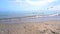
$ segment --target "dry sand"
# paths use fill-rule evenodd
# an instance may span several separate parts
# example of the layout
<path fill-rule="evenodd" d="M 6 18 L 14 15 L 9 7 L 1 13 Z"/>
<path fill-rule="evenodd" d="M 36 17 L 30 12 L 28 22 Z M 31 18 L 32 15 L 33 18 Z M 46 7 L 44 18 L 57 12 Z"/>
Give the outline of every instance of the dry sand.
<path fill-rule="evenodd" d="M 60 20 L 50 20 L 52 21 L 48 21 L 39 23 L 34 23 L 30 22 L 26 23 L 21 23 L 9 24 L 0 24 L 0 34 L 60 34 Z"/>

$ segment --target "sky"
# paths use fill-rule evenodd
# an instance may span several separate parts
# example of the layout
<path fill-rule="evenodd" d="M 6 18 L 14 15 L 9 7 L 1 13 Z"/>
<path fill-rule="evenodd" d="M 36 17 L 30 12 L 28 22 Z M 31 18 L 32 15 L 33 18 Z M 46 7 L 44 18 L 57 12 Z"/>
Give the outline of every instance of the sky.
<path fill-rule="evenodd" d="M 53 11 L 60 11 L 60 0 L 0 0 L 0 11 L 41 11 L 39 10 L 48 11 L 46 10 Z"/>

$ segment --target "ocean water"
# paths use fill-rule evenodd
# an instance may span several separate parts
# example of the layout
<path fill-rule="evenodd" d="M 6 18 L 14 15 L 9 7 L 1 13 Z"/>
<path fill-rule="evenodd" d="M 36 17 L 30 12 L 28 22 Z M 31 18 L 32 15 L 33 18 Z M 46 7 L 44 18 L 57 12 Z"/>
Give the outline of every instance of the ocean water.
<path fill-rule="evenodd" d="M 60 14 L 60 11 L 0 11 L 0 19 L 4 18 L 8 18 L 19 17 L 29 16 L 40 15 L 47 15 L 56 14 Z"/>
<path fill-rule="evenodd" d="M 31 11 L 0 11 L 0 23 L 19 23 L 32 22 L 38 22 L 50 20 L 60 20 L 60 16 L 60 11 L 35 11 L 37 12 L 33 11 L 35 12 Z M 58 16 L 48 16 L 46 15 L 54 15 L 55 14 L 59 14 Z M 39 17 L 41 16 L 47 16 L 47 17 Z M 13 18 L 16 17 L 18 18 Z M 3 19 L 6 18 L 8 19 Z M 31 17 L 30 18 L 30 16 L 31 16 Z M 36 16 L 37 16 L 37 17 L 36 18 Z M 10 18 L 12 19 L 9 19 Z"/>

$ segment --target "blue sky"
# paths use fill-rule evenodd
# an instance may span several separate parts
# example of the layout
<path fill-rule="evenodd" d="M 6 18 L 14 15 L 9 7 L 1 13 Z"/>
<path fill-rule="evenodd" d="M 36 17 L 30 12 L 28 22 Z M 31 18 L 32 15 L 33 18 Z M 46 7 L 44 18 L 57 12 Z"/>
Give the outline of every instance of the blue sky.
<path fill-rule="evenodd" d="M 49 12 L 50 11 L 57 11 L 55 10 L 60 11 L 60 0 L 0 0 L 0 11 L 33 11 L 31 10 L 36 11 L 42 10 L 46 11 L 48 7 Z M 51 8 L 52 7 L 54 8 Z"/>

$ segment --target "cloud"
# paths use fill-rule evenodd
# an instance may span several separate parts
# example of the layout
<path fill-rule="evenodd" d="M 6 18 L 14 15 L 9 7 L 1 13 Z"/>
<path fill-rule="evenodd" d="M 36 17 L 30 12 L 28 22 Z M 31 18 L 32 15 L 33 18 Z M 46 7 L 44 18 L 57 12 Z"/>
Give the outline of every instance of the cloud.
<path fill-rule="evenodd" d="M 59 7 L 60 7 L 60 5 L 53 6 L 53 8 L 49 7 L 48 6 L 50 3 L 56 2 L 57 0 L 39 0 L 37 1 L 37 0 L 36 1 L 34 0 L 33 2 L 32 0 L 15 0 L 15 1 L 11 1 L 11 5 L 15 6 L 15 5 L 20 5 L 18 7 L 20 7 L 21 10 L 29 10 L 30 11 L 30 10 L 47 10 L 47 6 L 49 9 L 48 10 L 50 10 L 51 11 L 59 10 L 60 8 Z M 14 4 L 16 4 L 14 5 Z M 50 5 L 51 6 L 51 5 Z"/>
<path fill-rule="evenodd" d="M 57 0 L 44 0 L 34 1 L 26 0 L 26 2 L 32 5 L 37 6 L 35 5 L 40 6 L 42 6 L 53 2 Z"/>
<path fill-rule="evenodd" d="M 48 10 L 53 11 L 60 11 L 60 5 L 54 5 L 56 6 L 49 7 Z"/>

